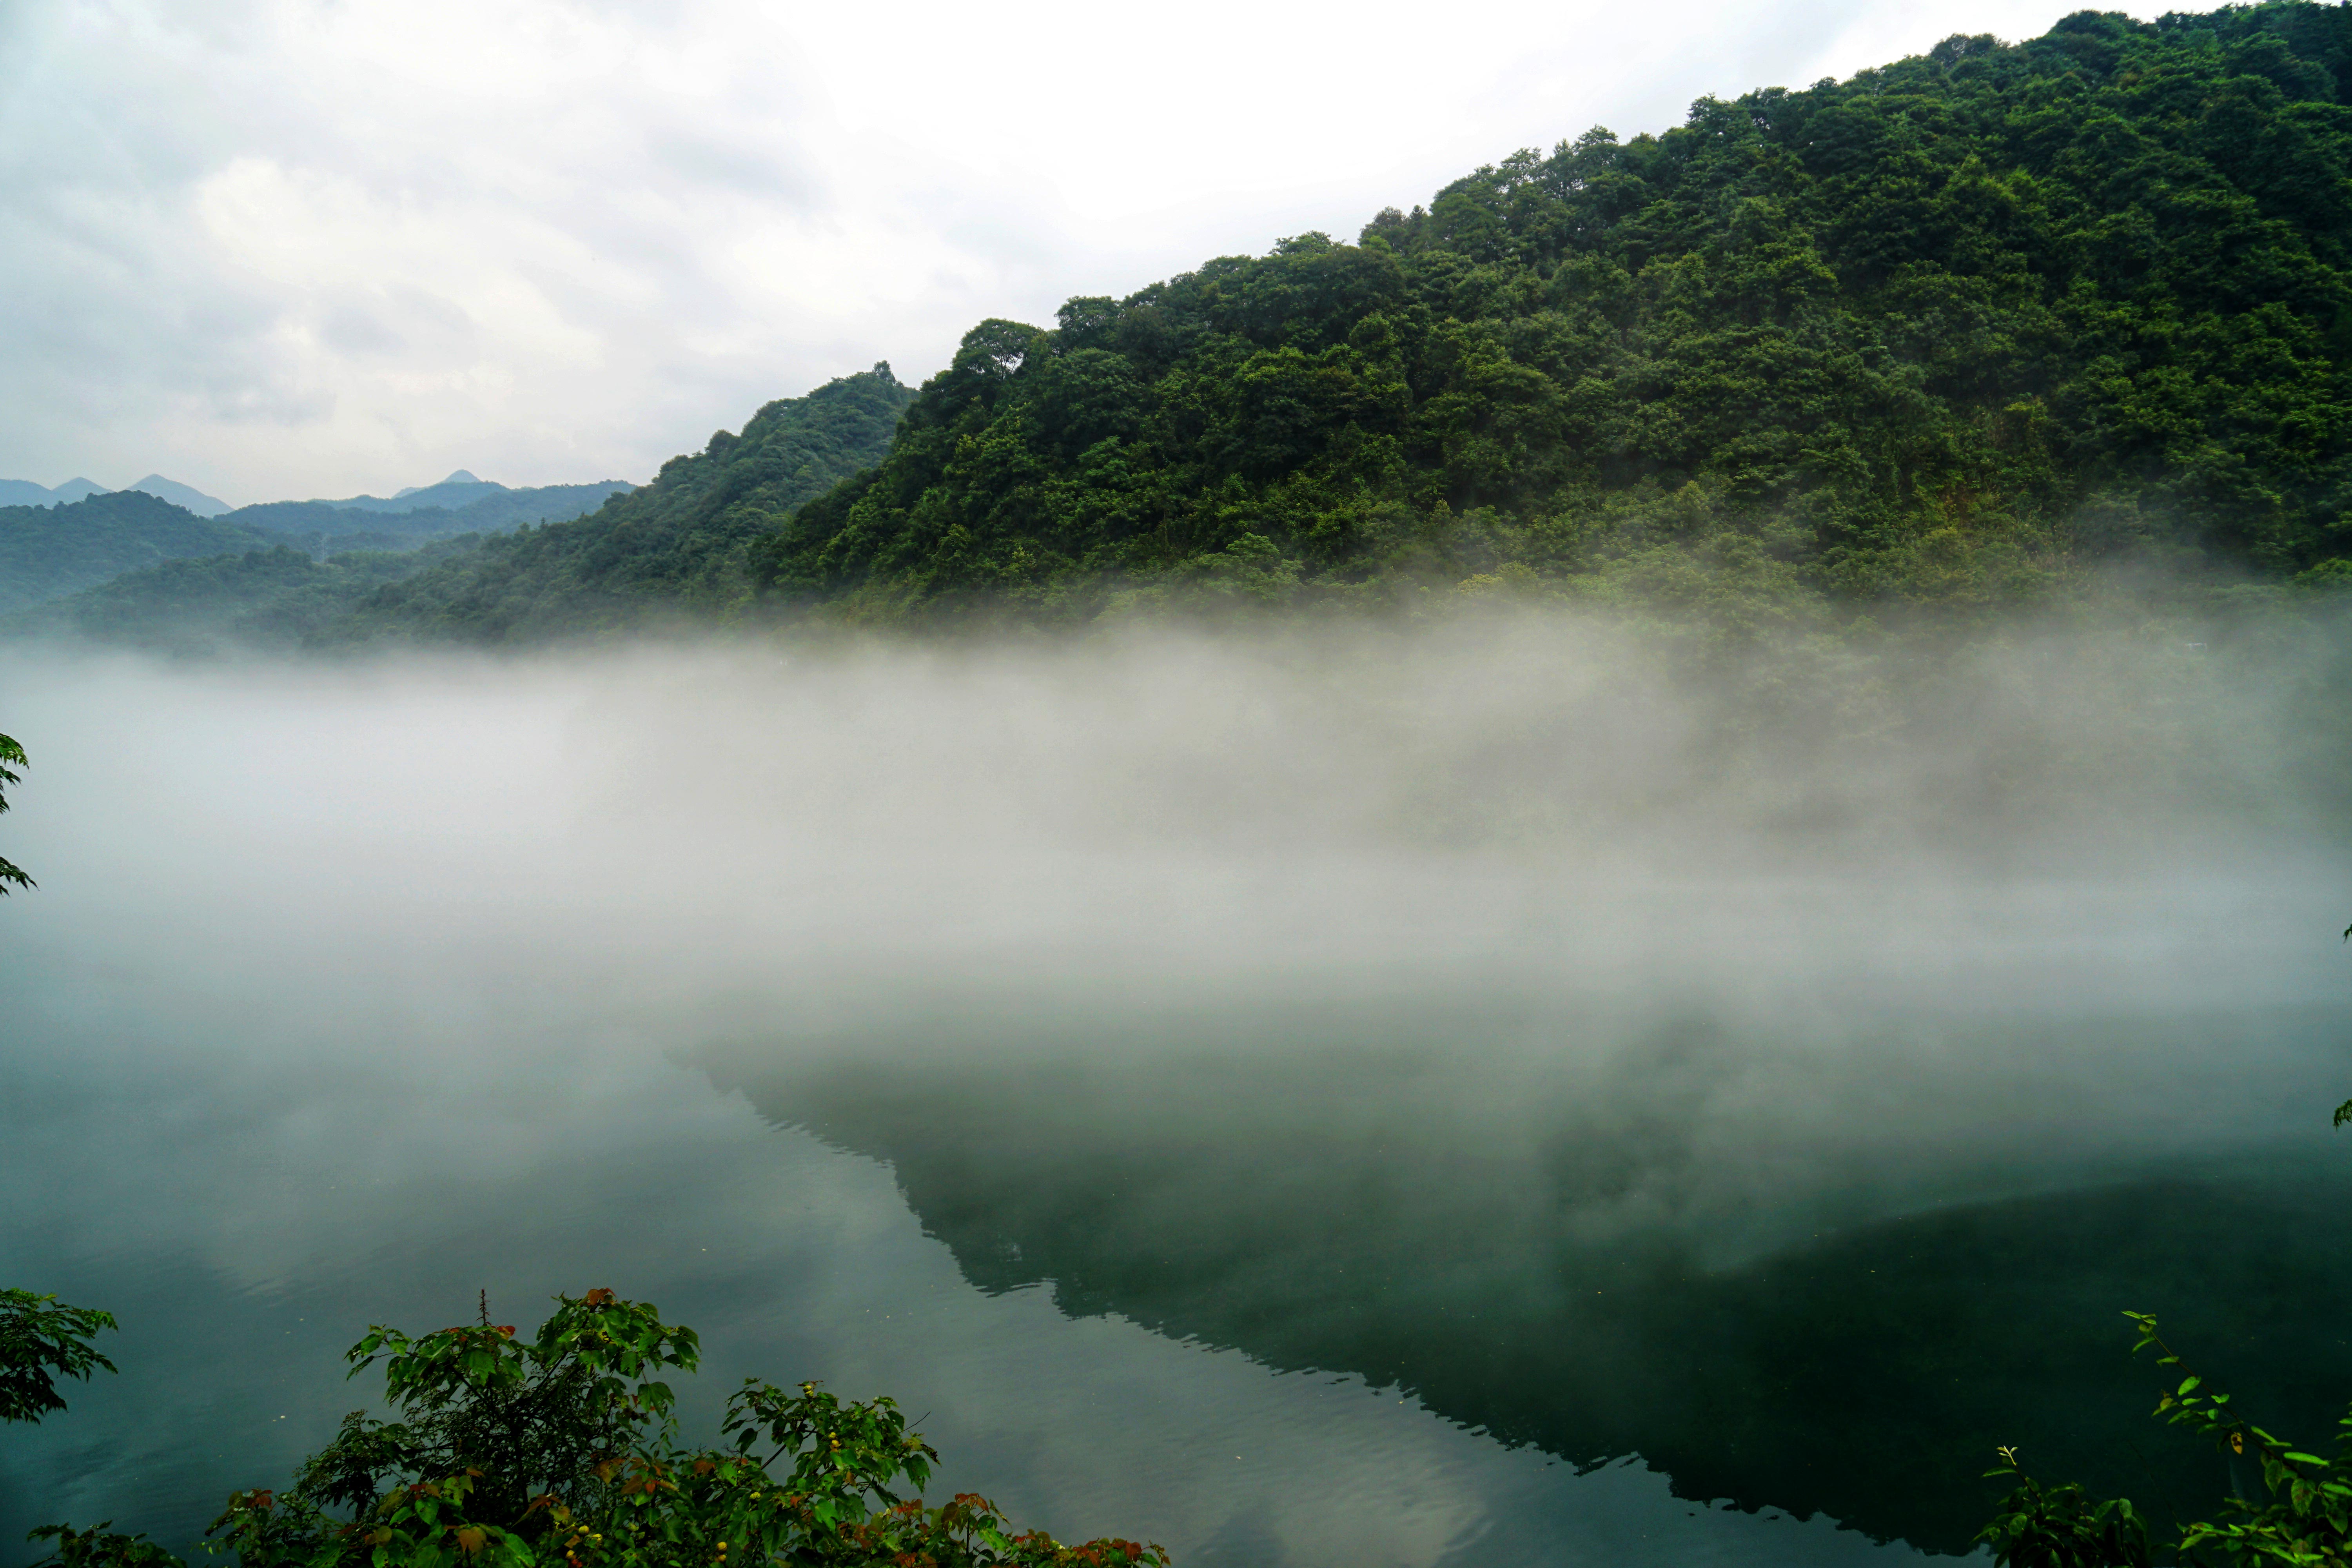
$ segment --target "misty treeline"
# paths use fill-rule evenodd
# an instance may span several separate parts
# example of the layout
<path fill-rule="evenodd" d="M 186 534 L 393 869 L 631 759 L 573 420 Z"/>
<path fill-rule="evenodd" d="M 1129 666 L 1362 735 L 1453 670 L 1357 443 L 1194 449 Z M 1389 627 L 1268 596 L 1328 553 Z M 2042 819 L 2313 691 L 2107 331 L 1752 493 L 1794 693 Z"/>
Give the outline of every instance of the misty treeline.
<path fill-rule="evenodd" d="M 1684 126 L 1623 142 L 1602 130 L 1475 172 L 1411 212 L 1382 211 L 1350 245 L 1306 233 L 1257 258 L 1223 258 L 1128 297 L 1072 299 L 1050 327 L 989 320 L 916 395 L 880 368 L 776 404 L 586 519 L 506 535 L 388 583 L 340 579 L 326 602 L 282 614 L 278 568 L 257 564 L 238 592 L 270 607 L 173 616 L 180 585 L 150 575 L 107 607 L 60 605 L 47 626 L 147 643 L 524 642 L 645 626 L 823 616 L 872 624 L 1079 623 L 1131 615 L 1333 608 L 1412 614 L 1455 595 L 1566 597 L 1727 633 L 1829 632 L 2072 597 L 2116 580 L 2196 602 L 2352 582 L 2352 129 L 2337 82 L 2352 66 L 2352 11 L 2290 0 L 2146 22 L 2085 11 L 2021 45 L 1969 36 L 1851 79 L 1697 101 Z"/>
<path fill-rule="evenodd" d="M 62 507 L 0 507 L 0 612 L 12 611 L 99 584 L 163 561 L 221 556 L 291 542 L 242 525 L 198 516 L 176 505 L 137 491 L 104 492 Z"/>
<path fill-rule="evenodd" d="M 236 1491 L 205 1533 L 205 1551 L 249 1568 L 528 1568 L 561 1563 L 568 1568 L 804 1563 L 852 1568 L 1168 1568 L 1164 1548 L 1111 1537 L 1067 1546 L 1041 1531 L 1014 1531 L 987 1498 L 968 1492 L 930 1507 L 919 1496 L 939 1457 L 887 1396 L 846 1404 L 809 1382 L 790 1392 L 751 1379 L 731 1395 L 715 1444 L 681 1446 L 668 1377 L 697 1371 L 701 1352 L 696 1331 L 602 1288 L 566 1297 L 533 1336 L 491 1322 L 485 1291 L 478 1321 L 415 1336 L 376 1324 L 347 1353 L 352 1376 L 381 1366 L 391 1421 L 357 1409 L 284 1486 Z M 14 1288 L 0 1290 L 0 1421 L 35 1421 L 67 1409 L 56 1381 L 117 1370 L 93 1345 L 98 1333 L 119 1327 L 111 1314 Z M 113 1531 L 107 1521 L 86 1530 L 54 1524 L 32 1532 L 49 1551 L 36 1568 L 185 1568 L 181 1560 L 145 1536 Z"/>

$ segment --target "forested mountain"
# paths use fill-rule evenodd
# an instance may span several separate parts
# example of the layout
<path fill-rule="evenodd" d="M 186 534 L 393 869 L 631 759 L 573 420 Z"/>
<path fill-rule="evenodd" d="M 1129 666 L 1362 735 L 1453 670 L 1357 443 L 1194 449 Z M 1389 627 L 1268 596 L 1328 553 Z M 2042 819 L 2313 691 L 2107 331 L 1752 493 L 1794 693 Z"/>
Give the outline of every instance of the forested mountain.
<path fill-rule="evenodd" d="M 464 533 L 501 531 L 528 523 L 567 521 L 592 512 L 608 498 L 635 488 L 624 481 L 611 480 L 513 489 L 489 482 L 427 487 L 390 501 L 369 498 L 341 501 L 289 501 L 257 504 L 229 513 L 226 520 L 296 537 L 362 534 L 384 538 L 428 539 Z"/>
<path fill-rule="evenodd" d="M 163 560 L 244 551 L 284 542 L 275 536 L 222 519 L 202 519 L 176 505 L 140 491 L 99 492 L 69 504 L 0 507 L 0 612 L 68 593 Z"/>
<path fill-rule="evenodd" d="M 152 472 L 123 489 L 147 493 L 177 505 L 200 517 L 217 517 L 235 510 L 220 500 L 193 487 Z"/>
<path fill-rule="evenodd" d="M 887 460 L 802 510 L 754 551 L 759 584 L 787 604 L 845 599 L 866 614 L 948 614 L 1007 599 L 1029 615 L 1084 617 L 1129 594 L 1208 591 L 1375 603 L 1428 585 L 1557 586 L 1757 615 L 1807 598 L 1935 601 L 2032 595 L 2114 559 L 2281 578 L 2352 554 L 2352 9 L 2290 2 L 2145 23 L 2085 11 L 2021 46 L 1969 37 L 1850 80 L 1697 102 L 1683 127 L 1623 142 L 1602 130 L 1477 171 L 1410 213 L 1381 212 L 1351 245 L 1303 234 L 1259 258 L 1225 258 L 1125 299 L 1073 299 L 1050 329 L 991 320 L 920 392 Z"/>
<path fill-rule="evenodd" d="M 432 485 L 404 487 L 389 498 L 363 495 L 323 503 L 338 508 L 382 511 L 401 511 L 433 506 L 451 510 L 508 489 L 495 481 L 485 481 L 462 468 Z"/>
<path fill-rule="evenodd" d="M 32 481 L 15 479 L 0 479 L 0 507 L 34 506 L 45 507 L 72 502 L 90 495 L 106 493 L 102 489 L 85 478 L 78 477 L 54 488 L 43 486 Z"/>
<path fill-rule="evenodd" d="M 883 458 L 911 393 L 881 363 L 870 371 L 837 379 L 801 397 L 774 401 L 760 410 L 737 435 L 718 431 L 701 453 L 671 458 L 648 486 L 611 499 L 590 516 L 483 540 L 479 548 L 374 592 L 330 638 L 435 637 L 488 643 L 620 628 L 669 616 L 719 615 L 749 597 L 746 548 L 792 510 Z"/>
<path fill-rule="evenodd" d="M 370 586 L 424 568 L 457 552 L 438 544 L 414 557 L 384 552 L 411 550 L 419 541 L 479 534 L 551 517 L 568 520 L 631 488 L 618 480 L 508 491 L 501 486 L 465 507 L 383 513 L 310 502 L 268 503 L 207 519 L 143 490 L 99 491 L 75 502 L 0 507 L 0 614 L 74 595 L 129 573 L 138 575 L 116 592 L 64 615 L 10 618 L 12 628 L 79 626 L 90 635 L 155 641 L 130 635 L 134 604 L 175 630 L 162 640 L 194 637 L 194 626 L 226 616 L 246 629 L 313 630 L 327 620 L 330 603 L 347 607 L 360 586 Z M 244 563 L 255 552 L 281 552 L 306 563 L 320 544 L 341 565 L 306 575 L 273 558 L 265 569 Z M 297 577 L 338 584 L 339 597 L 306 592 L 301 613 L 269 604 Z M 156 573 L 149 569 L 164 563 L 205 563 L 204 571 Z M 193 595 L 192 603 L 173 609 L 167 603 L 177 591 Z M 385 556 L 361 568 L 353 556 Z"/>
<path fill-rule="evenodd" d="M 373 590 L 480 545 L 478 537 L 467 535 L 404 550 L 349 549 L 318 561 L 308 552 L 283 544 L 234 553 L 159 562 L 70 595 L 0 616 L 0 635 L 59 636 L 175 655 L 208 655 L 241 650 L 292 650 L 347 620 L 353 607 Z"/>

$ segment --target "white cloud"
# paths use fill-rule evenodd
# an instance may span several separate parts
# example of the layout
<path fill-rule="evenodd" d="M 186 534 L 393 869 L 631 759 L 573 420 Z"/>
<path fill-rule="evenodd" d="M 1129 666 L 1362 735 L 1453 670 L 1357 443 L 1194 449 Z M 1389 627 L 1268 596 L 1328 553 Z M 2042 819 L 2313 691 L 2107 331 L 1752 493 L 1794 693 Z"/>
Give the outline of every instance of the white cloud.
<path fill-rule="evenodd" d="M 1118 291 L 1311 227 L 1348 236 L 1381 205 L 1409 205 L 1476 164 L 1604 122 L 1624 133 L 1674 123 L 1693 97 L 1851 72 L 1963 30 L 2032 35 L 2071 7 L 2062 0 L 1924 0 L 1733 6 L 1717 0 L 1661 0 L 1646 7 L 1487 0 L 1445 8 L 1233 0 L 1118 10 L 1046 0 L 985 7 L 929 0 L 889 7 L 628 0 L 78 0 L 0 4 L 0 473 L 53 483 L 79 471 L 109 484 L 157 469 L 236 501 L 395 489 L 461 466 L 516 484 L 643 476 L 767 400 L 887 357 L 911 381 L 942 364 L 963 329 L 992 313 L 1043 321 L 1070 293 Z"/>

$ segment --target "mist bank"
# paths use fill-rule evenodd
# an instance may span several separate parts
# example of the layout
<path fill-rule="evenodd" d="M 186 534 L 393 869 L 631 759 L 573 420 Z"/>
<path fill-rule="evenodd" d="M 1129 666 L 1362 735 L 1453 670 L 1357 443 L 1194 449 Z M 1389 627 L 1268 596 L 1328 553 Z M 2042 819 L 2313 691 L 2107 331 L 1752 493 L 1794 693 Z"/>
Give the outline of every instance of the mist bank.
<path fill-rule="evenodd" d="M 1579 998 L 1623 1016 L 1723 1007 L 1793 1038 L 1883 1006 L 1980 1016 L 2332 1002 L 2345 854 L 2341 628 L 2198 650 L 2135 629 L 2021 631 L 1953 660 L 1678 661 L 1607 625 L 1538 614 L 1405 630 L 1287 628 L 1255 637 L 1139 634 L 1072 643 L 640 646 L 567 658 L 408 657 L 328 666 L 176 665 L 12 650 L 0 658 L 0 710 L 35 762 L 5 826 L 42 896 L 5 909 L 14 942 L 88 942 L 160 956 L 282 948 L 289 973 L 264 989 L 300 999 L 305 952 L 357 986 L 496 983 L 571 1016 L 600 989 L 600 1017 L 660 1018 L 665 1040 L 785 1005 L 803 1033 L 921 1017 L 1099 995 L 1138 1010 L 1218 1000 L 1491 996 L 1504 1008 Z M 98 900 L 124 935 L 77 927 Z"/>
<path fill-rule="evenodd" d="M 2101 1432 L 2043 1407 L 2009 1420 L 2038 1353 L 2089 1411 L 2131 1367 L 2107 1335 L 2121 1307 L 2158 1308 L 2234 1345 L 2335 1289 L 2308 1208 L 2340 1154 L 2325 1117 L 2346 1089 L 2343 631 L 2330 621 L 2191 649 L 2163 626 L 2019 625 L 1945 656 L 1794 645 L 1763 660 L 1557 612 L 1406 626 L 1305 626 L 1060 638 L 635 644 L 569 655 L 189 663 L 13 647 L 0 654 L 0 716 L 33 756 L 4 844 L 42 887 L 0 906 L 0 976 L 25 1026 L 1 1059 L 40 1245 L 104 1270 L 146 1254 L 266 1295 L 353 1277 L 456 1225 L 485 1258 L 523 1228 L 547 1289 L 587 1237 L 617 1267 L 688 1189 L 591 1203 L 616 1171 L 687 1168 L 655 1146 L 734 1107 L 882 1163 L 967 1287 L 1048 1293 L 1055 1309 L 1397 1388 L 1448 1419 L 1583 1463 L 1640 1451 L 1698 1495 L 1851 1518 L 1876 1532 L 1956 1545 L 1986 1438 L 2096 1456 Z M 1957 1489 L 1890 1490 L 1885 1467 L 1814 1452 L 1864 1405 L 1967 1470 Z M 2209 1317 L 2214 1277 L 2249 1249 L 2267 1261 Z M 1920 1361 L 1921 1322 L 1954 1347 Z"/>

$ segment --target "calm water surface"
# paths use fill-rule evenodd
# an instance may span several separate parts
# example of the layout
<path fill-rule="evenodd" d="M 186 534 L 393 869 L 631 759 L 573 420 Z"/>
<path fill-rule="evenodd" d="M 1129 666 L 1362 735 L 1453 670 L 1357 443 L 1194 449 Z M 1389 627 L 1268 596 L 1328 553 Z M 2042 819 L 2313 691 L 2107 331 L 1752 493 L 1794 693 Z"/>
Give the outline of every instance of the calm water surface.
<path fill-rule="evenodd" d="M 700 1330 L 707 1359 L 683 1415 L 692 1435 L 744 1374 L 897 1395 L 947 1458 L 940 1479 L 1062 1534 L 1141 1534 L 1192 1563 L 1849 1563 L 1968 1550 L 1993 1444 L 2167 1506 L 2206 1508 L 2229 1487 L 2219 1463 L 2145 1421 L 2152 1373 L 2126 1358 L 2121 1308 L 2159 1311 L 2273 1427 L 2317 1433 L 2352 1371 L 2341 1325 L 2351 1154 L 2324 1126 L 2352 1077 L 2335 850 L 2290 843 L 2116 869 L 1593 879 L 1556 860 L 1247 838 L 1205 850 L 1173 828 L 1070 845 L 1049 825 L 961 858 L 923 824 L 976 776 L 898 731 L 821 758 L 833 774 L 890 759 L 896 824 L 717 787 L 748 769 L 728 726 L 677 720 L 667 675 L 292 682 L 96 665 L 5 669 L 8 722 L 37 758 L 7 843 L 44 887 L 0 907 L 0 1273 L 117 1312 L 116 1376 L 69 1389 L 70 1413 L 0 1435 L 0 1533 L 104 1519 L 186 1547 L 233 1487 L 274 1484 L 368 1394 L 339 1357 L 371 1321 L 419 1330 L 469 1319 L 479 1289 L 499 1320 L 528 1322 L 551 1293 L 607 1284 Z"/>

